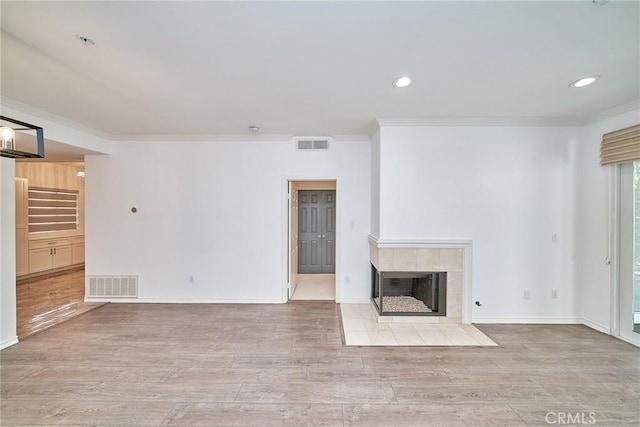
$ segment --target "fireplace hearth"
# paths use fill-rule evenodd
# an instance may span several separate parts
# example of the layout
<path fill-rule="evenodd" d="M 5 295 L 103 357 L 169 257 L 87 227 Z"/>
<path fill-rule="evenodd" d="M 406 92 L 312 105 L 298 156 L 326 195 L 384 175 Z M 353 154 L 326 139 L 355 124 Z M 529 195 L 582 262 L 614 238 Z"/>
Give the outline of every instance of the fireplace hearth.
<path fill-rule="evenodd" d="M 446 316 L 446 292 L 447 272 L 419 272 L 379 271 L 372 264 L 372 298 L 379 315 L 402 316 Z"/>

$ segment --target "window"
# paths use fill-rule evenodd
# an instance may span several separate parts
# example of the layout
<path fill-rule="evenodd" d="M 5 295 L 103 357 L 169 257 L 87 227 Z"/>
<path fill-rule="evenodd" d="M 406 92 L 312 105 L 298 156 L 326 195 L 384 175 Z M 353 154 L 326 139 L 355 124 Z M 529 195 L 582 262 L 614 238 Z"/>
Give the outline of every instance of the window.
<path fill-rule="evenodd" d="M 78 228 L 78 191 L 69 190 L 38 188 L 30 187 L 28 193 L 28 228 L 30 233 L 75 230 Z"/>

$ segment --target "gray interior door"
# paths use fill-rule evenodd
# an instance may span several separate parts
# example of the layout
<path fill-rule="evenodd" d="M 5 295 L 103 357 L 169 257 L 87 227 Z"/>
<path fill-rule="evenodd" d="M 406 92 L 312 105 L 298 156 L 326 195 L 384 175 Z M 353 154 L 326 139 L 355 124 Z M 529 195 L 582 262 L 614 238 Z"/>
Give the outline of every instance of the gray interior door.
<path fill-rule="evenodd" d="M 298 258 L 298 273 L 302 274 L 319 273 L 335 273 L 335 190 L 300 190 L 298 196 L 299 211 L 298 232 L 299 238 L 298 247 L 299 251 Z"/>

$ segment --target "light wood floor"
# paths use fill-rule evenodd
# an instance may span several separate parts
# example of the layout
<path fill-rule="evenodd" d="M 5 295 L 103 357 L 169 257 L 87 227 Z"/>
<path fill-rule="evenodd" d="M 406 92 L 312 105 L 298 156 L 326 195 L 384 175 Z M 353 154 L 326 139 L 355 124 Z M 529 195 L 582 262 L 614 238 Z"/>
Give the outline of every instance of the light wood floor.
<path fill-rule="evenodd" d="M 18 338 L 22 339 L 34 333 L 56 325 L 68 319 L 97 307 L 103 304 L 88 304 L 84 303 L 85 289 L 85 270 L 82 266 L 69 270 L 17 281 L 16 286 L 17 330 Z"/>
<path fill-rule="evenodd" d="M 0 425 L 132 425 L 243 426 L 489 426 L 548 425 L 544 416 L 561 412 L 585 414 L 587 422 L 591 412 L 598 425 L 640 424 L 640 349 L 579 325 L 479 325 L 480 329 L 498 343 L 500 347 L 345 347 L 342 342 L 338 305 L 331 302 L 293 302 L 280 305 L 196 305 L 108 304 L 42 332 L 0 352 L 1 404 Z"/>

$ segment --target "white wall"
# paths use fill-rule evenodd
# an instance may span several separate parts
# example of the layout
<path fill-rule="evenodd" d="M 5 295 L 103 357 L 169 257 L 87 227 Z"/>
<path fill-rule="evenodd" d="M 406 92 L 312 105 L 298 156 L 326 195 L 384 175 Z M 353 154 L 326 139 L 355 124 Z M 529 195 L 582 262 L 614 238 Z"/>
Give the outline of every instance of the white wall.
<path fill-rule="evenodd" d="M 75 129 L 3 106 L 3 113 L 24 121 L 45 124 L 45 136 L 73 145 L 114 154 L 87 157 L 87 274 L 139 274 L 141 278 L 140 300 L 174 301 L 282 301 L 284 247 L 285 179 L 338 178 L 339 232 L 338 276 L 341 302 L 364 301 L 369 295 L 368 233 L 384 239 L 421 239 L 456 238 L 473 240 L 473 300 L 481 300 L 483 307 L 474 307 L 473 321 L 583 321 L 606 332 L 610 326 L 610 272 L 603 259 L 607 256 L 607 172 L 598 162 L 601 134 L 637 123 L 640 117 L 638 110 L 580 128 L 526 127 L 384 127 L 369 141 L 336 142 L 327 153 L 297 153 L 290 141 L 110 142 Z M 14 202 L 13 161 L 1 159 L 1 200 L 0 347 L 15 342 Z M 550 300 L 550 289 L 559 289 L 560 300 Z M 531 289 L 531 300 L 522 299 L 524 289 Z M 550 243 L 553 232 L 558 233 L 559 243 Z M 130 214 L 130 206 L 137 206 L 140 213 Z M 196 276 L 196 283 L 188 284 L 188 275 Z"/>
<path fill-rule="evenodd" d="M 369 296 L 368 234 L 370 230 L 370 141 L 335 141 L 327 152 L 297 152 L 292 141 L 127 142 L 114 142 L 111 156 L 86 156 L 86 266 L 88 275 L 107 275 L 130 274 L 140 276 L 139 301 L 215 301 L 282 302 L 286 272 L 286 179 L 337 179 L 338 225 L 337 272 L 340 292 L 337 298 L 342 302 L 366 300 Z M 130 213 L 131 206 L 138 207 L 138 214 Z M 188 276 L 195 276 L 195 283 L 189 283 Z M 350 276 L 350 283 L 345 283 L 345 276 Z"/>
<path fill-rule="evenodd" d="M 480 300 L 482 307 L 473 306 L 472 319 L 476 322 L 504 321 L 577 322 L 574 298 L 572 263 L 575 149 L 579 129 L 567 127 L 544 127 L 420 126 L 410 127 L 382 126 L 381 131 L 380 237 L 384 239 L 468 239 L 473 241 L 472 301 Z M 559 299 L 551 300 L 551 289 L 559 290 Z M 531 292 L 531 300 L 523 299 L 524 289 Z M 552 233 L 558 234 L 558 243 L 552 243 Z"/>
<path fill-rule="evenodd" d="M 577 150 L 576 210 L 575 231 L 577 300 L 580 315 L 588 325 L 609 334 L 611 326 L 611 276 L 610 267 L 604 262 L 608 255 L 609 239 L 609 220 L 607 212 L 608 207 L 610 167 L 601 167 L 599 161 L 600 145 L 603 134 L 640 123 L 640 110 L 636 110 L 597 122 L 584 128 Z"/>
<path fill-rule="evenodd" d="M 1 245 L 0 298 L 0 348 L 16 343 L 16 291 L 15 268 L 15 164 L 13 160 L 0 158 L 1 175 L 0 196 L 1 209 L 0 232 Z M 43 127 L 45 139 L 53 140 L 94 152 L 106 153 L 110 151 L 110 142 L 102 138 L 57 122 L 54 118 L 41 116 L 16 107 L 7 105 L 7 100 L 0 98 L 0 104 L 2 104 L 2 115 Z M 45 142 L 45 155 L 47 149 Z"/>
<path fill-rule="evenodd" d="M 377 131 L 371 141 L 371 231 L 371 235 L 376 238 L 380 237 L 380 131 Z"/>
<path fill-rule="evenodd" d="M 15 161 L 11 159 L 0 157 L 0 286 L 0 349 L 4 348 L 17 342 L 16 315 L 16 281 L 15 256 Z"/>

